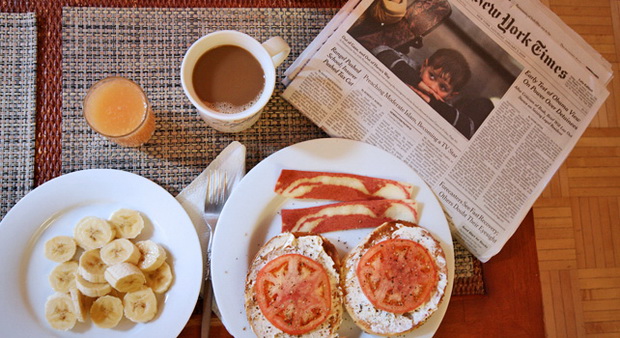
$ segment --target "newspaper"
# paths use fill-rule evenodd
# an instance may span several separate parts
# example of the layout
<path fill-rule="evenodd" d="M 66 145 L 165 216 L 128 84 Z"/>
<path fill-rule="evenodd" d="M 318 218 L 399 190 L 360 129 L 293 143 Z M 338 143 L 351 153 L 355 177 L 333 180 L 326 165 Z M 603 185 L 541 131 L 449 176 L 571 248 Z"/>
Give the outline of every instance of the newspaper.
<path fill-rule="evenodd" d="M 608 95 L 606 87 L 612 76 L 611 65 L 607 62 L 545 6 L 534 0 L 521 0 L 517 3 L 505 0 L 350 0 L 339 12 L 285 73 L 283 97 L 331 136 L 360 140 L 377 146 L 393 154 L 411 166 L 428 184 L 442 203 L 454 237 L 484 263 L 497 254 L 515 231 L 548 182 L 568 155 Z"/>

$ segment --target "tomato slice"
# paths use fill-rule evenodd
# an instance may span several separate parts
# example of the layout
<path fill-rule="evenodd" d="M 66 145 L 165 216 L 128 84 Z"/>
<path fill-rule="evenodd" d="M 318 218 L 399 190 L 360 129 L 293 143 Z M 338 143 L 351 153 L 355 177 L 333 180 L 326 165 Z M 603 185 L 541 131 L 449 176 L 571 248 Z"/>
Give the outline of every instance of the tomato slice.
<path fill-rule="evenodd" d="M 375 307 L 393 313 L 401 314 L 415 309 L 430 299 L 431 291 L 435 289 L 438 281 L 437 269 L 429 252 L 421 245 L 411 240 L 399 239 L 389 239 L 373 245 L 360 259 L 356 271 L 363 292 Z"/>
<path fill-rule="evenodd" d="M 311 258 L 298 254 L 287 254 L 278 257 L 269 262 L 258 272 L 255 287 L 257 302 L 262 312 L 269 322 L 284 332 L 293 335 L 298 335 L 306 333 L 314 329 L 327 319 L 331 306 L 331 290 L 329 278 L 323 266 Z"/>

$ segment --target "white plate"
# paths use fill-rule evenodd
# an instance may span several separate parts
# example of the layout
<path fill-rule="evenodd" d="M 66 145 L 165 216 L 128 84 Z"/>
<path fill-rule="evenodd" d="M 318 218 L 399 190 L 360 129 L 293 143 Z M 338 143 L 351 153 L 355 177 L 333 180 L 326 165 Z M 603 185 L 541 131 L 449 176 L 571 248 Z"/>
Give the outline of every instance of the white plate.
<path fill-rule="evenodd" d="M 195 306 L 201 284 L 202 268 L 201 249 L 195 229 L 188 215 L 175 198 L 158 185 L 143 177 L 123 171 L 104 169 L 95 169 L 75 172 L 58 177 L 36 188 L 19 201 L 7 214 L 0 224 L 1 285 L 0 290 L 0 331 L 4 336 L 25 337 L 62 336 L 115 337 L 124 336 L 176 337 L 186 324 Z M 44 307 L 47 297 L 54 293 L 48 282 L 48 274 L 58 264 L 44 257 L 44 242 L 57 235 L 72 235 L 74 226 L 79 219 L 89 215 L 107 218 L 116 210 L 122 207 L 138 210 L 145 216 L 145 228 L 138 239 L 150 239 L 162 245 L 168 252 L 167 262 L 171 265 L 175 278 L 169 291 L 163 295 L 158 296 L 159 310 L 155 319 L 149 323 L 135 324 L 124 318 L 115 329 L 100 329 L 89 320 L 84 323 L 77 323 L 73 330 L 65 332 L 52 329 L 45 319 Z"/>
<path fill-rule="evenodd" d="M 244 282 L 249 265 L 259 248 L 268 240 L 282 231 L 279 211 L 283 208 L 292 208 L 312 206 L 326 203 L 318 201 L 305 201 L 288 199 L 274 193 L 274 186 L 282 169 L 289 169 L 351 173 L 411 182 L 417 188 L 415 199 L 421 204 L 420 225 L 429 229 L 440 241 L 448 259 L 449 281 L 444 300 L 435 314 L 421 327 L 407 336 L 430 337 L 437 329 L 446 310 L 451 295 L 454 272 L 454 254 L 452 239 L 447 222 L 438 200 L 423 180 L 408 166 L 392 155 L 380 149 L 362 142 L 333 138 L 327 138 L 303 142 L 283 149 L 271 155 L 251 170 L 241 181 L 235 189 L 223 209 L 215 231 L 212 253 L 212 271 L 214 292 L 223 323 L 234 337 L 253 337 L 244 309 Z M 342 257 L 369 233 L 371 229 L 362 229 L 327 233 L 323 234 L 336 245 Z M 347 314 L 340 332 L 342 337 L 365 337 L 369 336 L 358 329 Z"/>

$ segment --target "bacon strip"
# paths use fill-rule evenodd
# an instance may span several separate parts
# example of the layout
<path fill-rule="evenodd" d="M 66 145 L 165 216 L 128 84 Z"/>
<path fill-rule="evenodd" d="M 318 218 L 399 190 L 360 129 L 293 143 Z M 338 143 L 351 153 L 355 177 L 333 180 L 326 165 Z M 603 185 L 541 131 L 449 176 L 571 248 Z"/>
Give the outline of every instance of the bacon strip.
<path fill-rule="evenodd" d="M 406 199 L 404 200 L 372 200 L 349 202 L 343 202 L 307 208 L 291 209 L 281 209 L 282 227 L 282 232 L 295 231 L 318 233 L 352 229 L 376 227 L 388 221 L 394 221 L 398 220 L 418 223 L 418 210 L 416 200 Z"/>
<path fill-rule="evenodd" d="M 274 191 L 286 197 L 300 199 L 323 199 L 341 201 L 349 201 L 379 199 L 411 199 L 413 194 L 413 186 L 409 183 L 386 179 L 350 174 L 291 170 L 283 169 L 276 183 Z"/>

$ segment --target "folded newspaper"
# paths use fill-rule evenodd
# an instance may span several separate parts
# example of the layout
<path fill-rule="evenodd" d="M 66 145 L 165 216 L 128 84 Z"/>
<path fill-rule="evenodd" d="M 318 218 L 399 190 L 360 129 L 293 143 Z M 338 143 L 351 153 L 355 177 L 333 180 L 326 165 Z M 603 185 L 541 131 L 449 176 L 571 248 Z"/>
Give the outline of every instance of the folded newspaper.
<path fill-rule="evenodd" d="M 612 76 L 611 65 L 547 8 L 536 0 L 509 1 L 505 0 L 349 0 L 285 73 L 283 97 L 331 136 L 360 140 L 377 146 L 393 154 L 411 166 L 426 181 L 442 203 L 454 236 L 484 263 L 498 253 L 515 231 L 548 182 L 568 155 L 608 95 L 606 87 Z"/>

